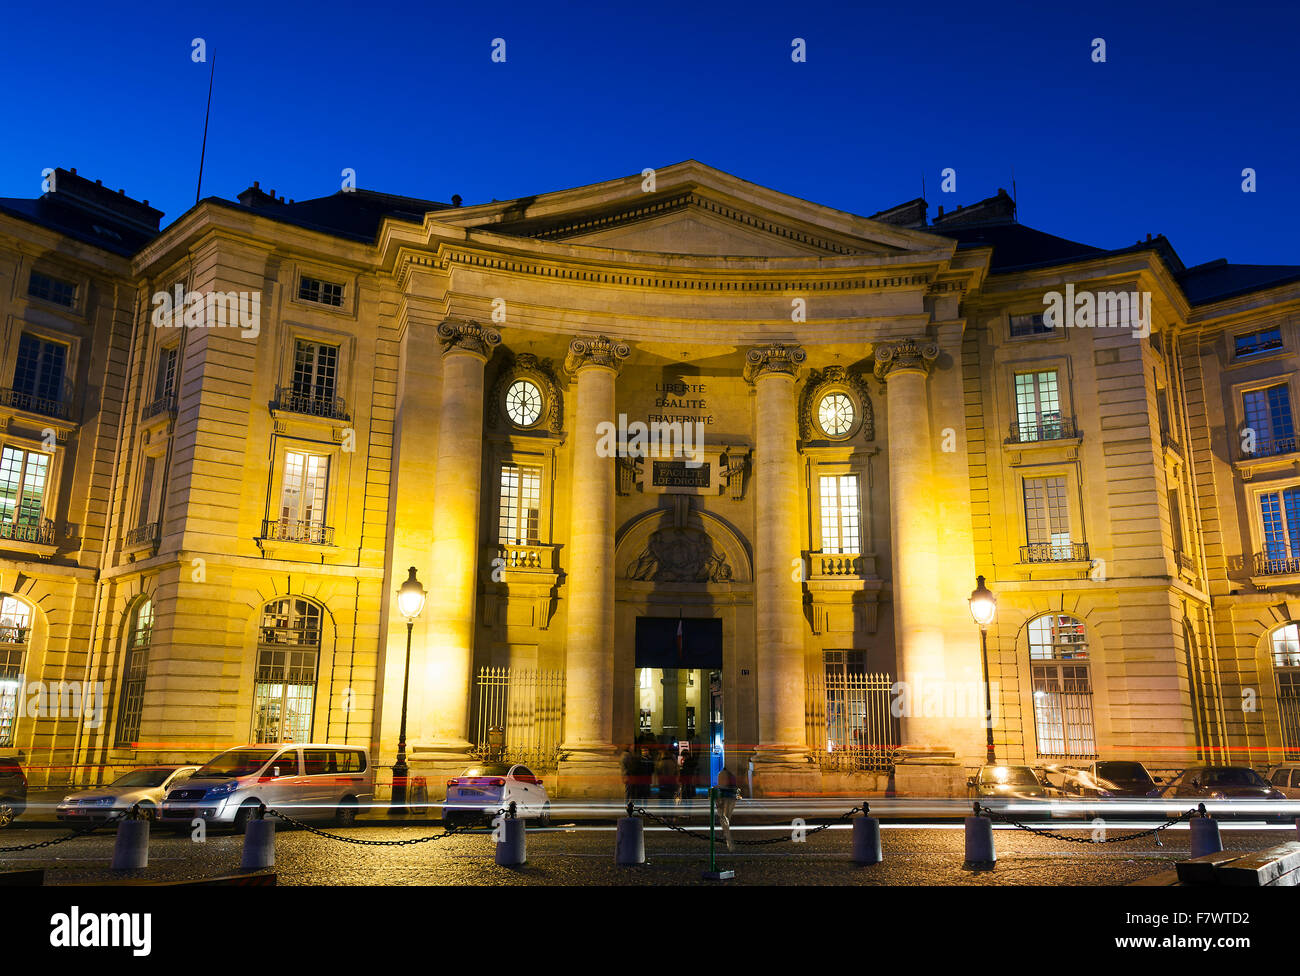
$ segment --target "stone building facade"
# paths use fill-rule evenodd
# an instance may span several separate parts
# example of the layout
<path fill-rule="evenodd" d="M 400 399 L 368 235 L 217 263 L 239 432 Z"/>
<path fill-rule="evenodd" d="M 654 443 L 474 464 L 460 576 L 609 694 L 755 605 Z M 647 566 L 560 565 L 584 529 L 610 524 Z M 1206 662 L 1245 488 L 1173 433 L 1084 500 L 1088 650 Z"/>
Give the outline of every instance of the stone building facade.
<path fill-rule="evenodd" d="M 199 759 L 235 743 L 284 740 L 362 743 L 391 765 L 400 723 L 407 629 L 392 596 L 413 565 L 429 596 L 412 629 L 408 723 L 412 770 L 436 787 L 475 756 L 502 750 L 550 772 L 565 795 L 619 793 L 617 750 L 643 737 L 692 742 L 752 775 L 761 793 L 849 788 L 955 792 L 986 754 L 981 636 L 966 603 L 979 573 L 998 598 L 986 643 L 996 759 L 1037 765 L 1130 757 L 1167 770 L 1201 759 L 1265 763 L 1300 756 L 1300 462 L 1291 403 L 1300 393 L 1300 268 L 1213 263 L 1187 269 L 1163 237 L 1108 251 L 1021 226 L 1005 193 L 933 218 L 919 199 L 865 219 L 781 194 L 692 161 L 598 185 L 466 207 L 358 190 L 294 203 L 254 185 L 233 200 L 207 198 L 160 231 L 158 211 L 61 169 L 39 199 L 0 199 L 0 448 L 0 746 L 23 757 L 35 783 L 96 780 L 105 767 Z"/>

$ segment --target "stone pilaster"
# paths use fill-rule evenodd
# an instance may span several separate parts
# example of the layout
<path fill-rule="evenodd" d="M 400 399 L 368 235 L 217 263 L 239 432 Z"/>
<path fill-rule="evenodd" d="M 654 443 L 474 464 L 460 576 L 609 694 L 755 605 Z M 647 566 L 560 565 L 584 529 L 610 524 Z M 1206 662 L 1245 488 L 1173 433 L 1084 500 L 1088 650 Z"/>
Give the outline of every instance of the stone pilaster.
<path fill-rule="evenodd" d="M 576 384 L 572 445 L 571 511 L 565 585 L 567 607 L 565 728 L 559 769 L 560 787 L 565 796 L 617 796 L 621 791 L 621 780 L 613 738 L 613 652 L 615 637 L 614 551 L 615 457 L 598 453 L 600 424 L 615 423 L 615 382 L 622 363 L 631 353 L 628 345 L 602 337 L 573 339 L 564 366 Z"/>
<path fill-rule="evenodd" d="M 438 326 L 438 337 L 443 348 L 438 445 L 432 500 L 433 544 L 427 585 L 428 598 L 424 613 L 428 637 L 423 681 L 427 713 L 423 726 L 433 734 L 416 746 L 416 760 L 434 762 L 458 760 L 469 754 L 468 713 L 472 673 L 482 454 L 485 362 L 501 338 L 496 331 L 465 320 L 448 319 Z"/>
<path fill-rule="evenodd" d="M 937 489 L 932 461 L 933 444 L 926 380 L 940 352 L 936 342 L 908 338 L 878 343 L 874 350 L 876 377 L 885 383 L 888 420 L 889 485 L 893 565 L 892 594 L 897 663 L 895 680 L 905 684 L 901 732 L 904 759 L 896 770 L 897 791 L 950 794 L 960 773 L 951 743 L 953 717 L 925 716 L 920 696 L 909 694 L 909 689 L 923 694 L 928 684 L 947 681 L 942 615 L 932 606 L 940 573 Z"/>
<path fill-rule="evenodd" d="M 796 569 L 802 560 L 799 467 L 795 378 L 807 355 L 800 346 L 775 343 L 748 350 L 745 377 L 756 389 L 756 445 L 753 459 L 756 510 L 755 551 L 755 603 L 758 710 L 758 741 L 754 757 L 756 790 L 765 795 L 814 789 L 820 774 L 808 752 L 806 740 L 803 593 Z"/>

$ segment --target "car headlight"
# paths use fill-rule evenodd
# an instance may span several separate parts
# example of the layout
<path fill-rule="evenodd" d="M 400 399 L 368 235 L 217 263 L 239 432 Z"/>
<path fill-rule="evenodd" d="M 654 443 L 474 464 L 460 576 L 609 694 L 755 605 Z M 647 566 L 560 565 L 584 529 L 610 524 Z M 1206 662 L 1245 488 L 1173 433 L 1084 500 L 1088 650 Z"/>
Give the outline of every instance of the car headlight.
<path fill-rule="evenodd" d="M 240 785 L 238 780 L 230 780 L 232 781 L 207 789 L 205 796 L 208 798 L 225 796 L 235 791 Z"/>
<path fill-rule="evenodd" d="M 76 800 L 74 795 L 68 795 L 59 800 L 60 804 L 67 804 L 72 803 Z"/>

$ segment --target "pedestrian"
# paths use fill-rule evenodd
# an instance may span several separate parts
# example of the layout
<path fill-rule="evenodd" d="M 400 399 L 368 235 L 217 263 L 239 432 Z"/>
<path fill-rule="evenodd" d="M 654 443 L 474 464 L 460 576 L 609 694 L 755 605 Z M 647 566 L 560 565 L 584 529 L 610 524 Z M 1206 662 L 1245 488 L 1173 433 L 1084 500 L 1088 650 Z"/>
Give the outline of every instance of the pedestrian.
<path fill-rule="evenodd" d="M 637 769 L 637 790 L 639 798 L 644 802 L 648 802 L 651 795 L 651 786 L 654 770 L 654 762 L 648 747 L 644 743 L 639 750 Z"/>
<path fill-rule="evenodd" d="M 688 801 L 693 799 L 695 795 L 698 760 L 698 755 L 695 749 L 687 749 L 684 755 L 681 766 L 679 782 L 680 795 L 683 799 Z"/>
<path fill-rule="evenodd" d="M 666 805 L 676 800 L 678 788 L 678 769 L 676 756 L 671 747 L 665 747 L 661 758 L 656 767 L 658 782 L 658 793 L 661 803 Z"/>
<path fill-rule="evenodd" d="M 734 850 L 734 846 L 731 834 L 731 820 L 739 795 L 739 791 L 736 778 L 725 765 L 719 771 L 717 779 L 717 790 L 716 813 L 722 827 L 725 841 L 729 851 Z"/>
<path fill-rule="evenodd" d="M 637 778 L 639 767 L 638 758 L 630 745 L 623 752 L 620 758 L 620 766 L 626 801 L 633 802 L 637 799 Z"/>

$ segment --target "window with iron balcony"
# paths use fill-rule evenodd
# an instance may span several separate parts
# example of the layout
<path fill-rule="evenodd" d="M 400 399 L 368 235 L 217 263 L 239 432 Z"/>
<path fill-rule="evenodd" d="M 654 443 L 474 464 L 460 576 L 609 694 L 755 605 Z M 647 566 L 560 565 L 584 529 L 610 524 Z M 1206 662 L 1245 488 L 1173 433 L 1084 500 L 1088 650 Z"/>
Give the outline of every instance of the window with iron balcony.
<path fill-rule="evenodd" d="M 290 384 L 277 386 L 273 409 L 325 419 L 346 421 L 350 420 L 343 398 L 336 393 L 339 368 L 339 346 L 299 338 L 295 343 L 293 371 Z"/>

